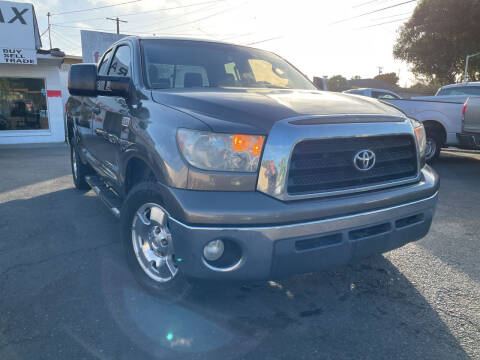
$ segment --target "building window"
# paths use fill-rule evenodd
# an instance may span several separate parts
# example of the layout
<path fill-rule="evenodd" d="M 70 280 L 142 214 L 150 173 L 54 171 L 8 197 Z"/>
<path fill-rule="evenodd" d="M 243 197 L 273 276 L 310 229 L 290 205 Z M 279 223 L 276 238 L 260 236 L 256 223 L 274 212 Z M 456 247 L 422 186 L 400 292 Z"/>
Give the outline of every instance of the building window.
<path fill-rule="evenodd" d="M 47 99 L 44 79 L 30 78 L 10 78 L 0 77 L 0 131 L 5 130 L 24 130 L 49 129 L 47 106 Z"/>

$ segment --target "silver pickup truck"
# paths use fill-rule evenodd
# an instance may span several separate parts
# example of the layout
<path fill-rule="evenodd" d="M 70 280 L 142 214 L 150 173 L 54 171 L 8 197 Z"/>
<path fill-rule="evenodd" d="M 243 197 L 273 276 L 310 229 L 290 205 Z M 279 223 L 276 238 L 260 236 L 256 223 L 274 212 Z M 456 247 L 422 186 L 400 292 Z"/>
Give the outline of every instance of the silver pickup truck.
<path fill-rule="evenodd" d="M 472 139 L 472 131 L 466 130 L 463 123 L 465 110 L 468 109 L 469 117 L 472 118 L 480 113 L 480 103 L 477 97 L 471 97 L 463 95 L 448 95 L 444 96 L 421 97 L 410 99 L 382 99 L 382 101 L 392 104 L 402 111 L 408 116 L 422 122 L 425 128 L 427 137 L 427 145 L 426 154 L 427 162 L 432 162 L 438 157 L 442 147 L 454 146 L 460 148 L 476 150 L 480 148 Z"/>
<path fill-rule="evenodd" d="M 474 149 L 480 149 L 480 97 L 472 97 L 468 98 L 463 107 L 463 112 L 462 133 L 460 137 L 460 141 L 465 144 Z"/>
<path fill-rule="evenodd" d="M 425 132 L 422 124 L 407 117 L 392 106 L 368 98 L 320 91 L 299 71 L 277 55 L 257 49 L 224 43 L 194 40 L 127 37 L 112 45 L 103 56 L 98 67 L 94 64 L 72 65 L 69 76 L 70 99 L 67 104 L 67 140 L 71 147 L 72 172 L 75 187 L 85 190 L 92 188 L 120 220 L 122 241 L 128 263 L 139 282 L 149 289 L 167 296 L 184 290 L 188 279 L 246 280 L 267 279 L 314 271 L 394 249 L 425 236 L 431 227 L 440 181 L 434 170 L 425 164 Z"/>

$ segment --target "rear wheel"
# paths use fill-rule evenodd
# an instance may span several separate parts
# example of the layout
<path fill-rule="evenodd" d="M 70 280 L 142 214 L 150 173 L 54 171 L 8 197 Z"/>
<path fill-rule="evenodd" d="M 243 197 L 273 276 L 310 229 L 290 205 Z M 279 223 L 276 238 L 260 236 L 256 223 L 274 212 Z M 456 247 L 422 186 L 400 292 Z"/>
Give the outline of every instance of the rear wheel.
<path fill-rule="evenodd" d="M 178 267 L 178 261 L 176 257 L 174 244 L 175 240 L 170 232 L 168 222 L 169 215 L 162 205 L 162 198 L 154 183 L 147 182 L 136 185 L 129 193 L 125 201 L 121 214 L 121 231 L 122 241 L 129 266 L 138 282 L 148 290 L 157 295 L 169 300 L 176 300 L 182 297 L 188 290 L 190 286 Z"/>
<path fill-rule="evenodd" d="M 76 146 L 72 143 L 70 147 L 71 151 L 71 161 L 72 175 L 74 183 L 76 188 L 80 190 L 86 190 L 90 188 L 88 184 L 85 179 L 85 175 L 91 174 L 92 171 L 88 164 L 83 164 L 77 152 Z"/>

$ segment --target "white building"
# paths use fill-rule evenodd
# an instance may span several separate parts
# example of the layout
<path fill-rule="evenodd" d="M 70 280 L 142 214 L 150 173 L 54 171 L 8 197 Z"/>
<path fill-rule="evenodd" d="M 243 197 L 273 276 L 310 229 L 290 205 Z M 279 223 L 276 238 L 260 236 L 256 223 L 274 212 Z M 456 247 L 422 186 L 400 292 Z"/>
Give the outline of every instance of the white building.
<path fill-rule="evenodd" d="M 65 55 L 60 50 L 41 50 L 41 43 L 34 9 L 32 4 L 0 1 L 0 144 L 64 142 L 64 119 L 65 75 L 61 75 L 61 66 Z"/>

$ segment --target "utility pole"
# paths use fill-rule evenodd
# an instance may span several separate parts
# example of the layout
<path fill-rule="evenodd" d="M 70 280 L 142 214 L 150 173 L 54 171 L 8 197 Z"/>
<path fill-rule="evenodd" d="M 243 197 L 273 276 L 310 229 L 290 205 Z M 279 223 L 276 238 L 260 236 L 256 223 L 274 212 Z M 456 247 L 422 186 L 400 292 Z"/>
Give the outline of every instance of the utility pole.
<path fill-rule="evenodd" d="M 119 34 L 120 34 L 120 22 L 127 23 L 127 21 L 121 20 L 117 17 L 115 18 L 107 18 L 105 19 L 111 20 L 116 22 L 116 33 Z"/>
<path fill-rule="evenodd" d="M 52 48 L 51 37 L 51 33 L 50 28 L 51 30 L 50 17 L 51 16 L 50 12 L 47 13 L 48 25 L 48 31 L 49 41 L 50 51 Z"/>
<path fill-rule="evenodd" d="M 381 75 L 383 71 L 383 67 L 379 66 L 377 67 L 378 69 L 378 75 Z"/>
<path fill-rule="evenodd" d="M 468 82 L 468 73 L 469 59 L 473 57 L 479 56 L 480 54 L 480 53 L 475 53 L 477 54 L 467 55 L 466 60 L 466 64 L 464 76 L 464 81 L 465 83 Z"/>

